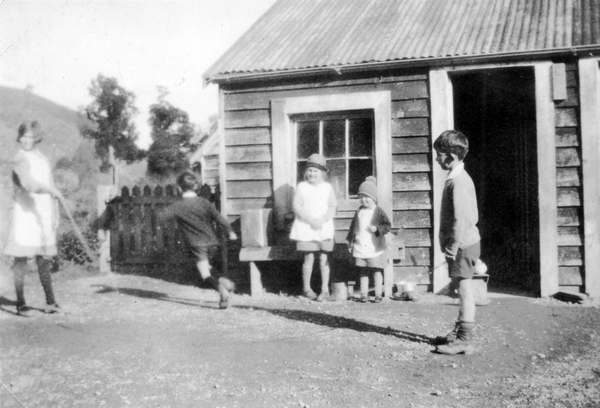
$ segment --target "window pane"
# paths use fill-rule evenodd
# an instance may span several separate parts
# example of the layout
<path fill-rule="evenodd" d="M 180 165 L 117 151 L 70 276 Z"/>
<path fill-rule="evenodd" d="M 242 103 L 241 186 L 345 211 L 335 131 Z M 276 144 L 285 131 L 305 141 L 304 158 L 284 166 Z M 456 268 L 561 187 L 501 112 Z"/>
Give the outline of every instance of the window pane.
<path fill-rule="evenodd" d="M 327 163 L 328 171 L 328 181 L 333 187 L 337 199 L 346 199 L 347 196 L 346 191 L 346 164 L 345 160 L 328 160 Z"/>
<path fill-rule="evenodd" d="M 354 159 L 349 161 L 349 184 L 348 188 L 350 196 L 354 196 L 358 194 L 358 190 L 361 183 L 365 181 L 366 177 L 373 175 L 373 163 L 372 159 Z"/>
<path fill-rule="evenodd" d="M 343 157 L 345 153 L 345 120 L 325 120 L 323 123 L 323 155 L 328 158 Z"/>
<path fill-rule="evenodd" d="M 373 157 L 373 123 L 371 118 L 358 118 L 350 120 L 349 137 L 349 148 L 350 156 L 354 157 L 358 156 L 366 157 L 364 156 Z"/>
<path fill-rule="evenodd" d="M 297 178 L 297 183 L 304 180 L 304 175 L 306 167 L 306 161 L 298 161 L 296 167 L 297 165 L 297 174 L 296 172 Z"/>
<path fill-rule="evenodd" d="M 303 121 L 297 123 L 298 139 L 298 159 L 307 159 L 311 154 L 319 152 L 319 121 Z"/>

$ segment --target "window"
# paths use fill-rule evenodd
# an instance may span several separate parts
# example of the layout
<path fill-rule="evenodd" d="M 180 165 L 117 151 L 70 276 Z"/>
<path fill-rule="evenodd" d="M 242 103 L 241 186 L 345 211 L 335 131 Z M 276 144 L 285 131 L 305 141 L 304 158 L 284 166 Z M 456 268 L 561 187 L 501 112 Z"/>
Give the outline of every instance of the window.
<path fill-rule="evenodd" d="M 306 161 L 311 154 L 319 153 L 326 158 L 329 171 L 328 180 L 334 188 L 336 196 L 340 199 L 357 198 L 359 186 L 367 176 L 374 175 L 374 129 L 372 112 L 353 111 L 327 115 L 323 114 L 310 116 L 305 115 L 294 117 L 296 138 L 296 181 L 302 181 L 305 169 Z"/>
<path fill-rule="evenodd" d="M 356 195 L 359 186 L 367 175 L 377 175 L 378 203 L 388 214 L 392 214 L 392 167 L 391 94 L 389 90 L 375 90 L 367 92 L 329 93 L 315 91 L 314 95 L 295 95 L 291 93 L 284 97 L 271 100 L 271 128 L 273 164 L 273 185 L 276 228 L 283 231 L 286 225 L 286 221 L 293 212 L 292 206 L 294 190 L 297 185 L 300 165 L 313 153 L 318 151 L 327 158 L 330 171 L 329 182 L 337 188 L 341 188 L 342 192 L 335 190 L 338 195 L 338 211 L 355 209 Z"/>

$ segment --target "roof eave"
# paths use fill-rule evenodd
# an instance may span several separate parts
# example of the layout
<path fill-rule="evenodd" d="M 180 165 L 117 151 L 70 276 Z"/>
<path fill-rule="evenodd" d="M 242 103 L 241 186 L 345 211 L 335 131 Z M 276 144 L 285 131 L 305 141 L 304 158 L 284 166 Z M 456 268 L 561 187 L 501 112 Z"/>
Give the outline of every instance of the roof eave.
<path fill-rule="evenodd" d="M 504 53 L 449 57 L 437 57 L 361 63 L 354 64 L 284 70 L 275 71 L 220 74 L 211 75 L 203 78 L 204 86 L 213 83 L 217 84 L 262 81 L 281 78 L 315 76 L 334 73 L 338 74 L 369 70 L 388 70 L 392 69 L 443 66 L 468 65 L 498 62 L 500 60 L 534 60 L 588 54 L 592 57 L 600 55 L 600 44 L 596 45 L 572 47 L 557 49 L 533 51 L 523 51 Z"/>

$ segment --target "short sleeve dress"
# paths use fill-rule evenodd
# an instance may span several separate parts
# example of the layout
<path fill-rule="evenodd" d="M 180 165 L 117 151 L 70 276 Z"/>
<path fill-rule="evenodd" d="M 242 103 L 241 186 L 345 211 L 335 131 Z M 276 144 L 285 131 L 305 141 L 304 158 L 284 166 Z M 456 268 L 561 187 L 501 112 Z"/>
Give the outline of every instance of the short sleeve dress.
<path fill-rule="evenodd" d="M 297 198 L 301 205 L 303 213 L 312 218 L 318 219 L 323 217 L 328 213 L 330 204 L 331 196 L 335 197 L 332 186 L 326 182 L 313 184 L 303 181 L 298 184 L 296 192 Z M 304 220 L 297 215 L 292 226 L 290 234 L 291 239 L 297 241 L 322 241 L 334 239 L 334 223 L 332 218 L 323 224 L 322 228 L 315 230 Z"/>
<path fill-rule="evenodd" d="M 57 255 L 56 234 L 56 228 L 58 224 L 58 208 L 55 198 L 45 192 L 44 186 L 55 186 L 49 162 L 40 151 L 34 149 L 29 151 L 19 150 L 14 158 L 13 165 L 14 201 L 11 216 L 11 226 L 3 254 L 15 257 L 52 256 Z"/>

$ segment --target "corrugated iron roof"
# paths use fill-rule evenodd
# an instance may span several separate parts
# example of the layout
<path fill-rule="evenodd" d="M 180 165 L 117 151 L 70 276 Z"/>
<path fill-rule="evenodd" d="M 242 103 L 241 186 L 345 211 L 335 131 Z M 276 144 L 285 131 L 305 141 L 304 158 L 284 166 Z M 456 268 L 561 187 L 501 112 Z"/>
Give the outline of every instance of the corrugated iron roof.
<path fill-rule="evenodd" d="M 516 54 L 528 55 L 555 50 L 574 51 L 600 45 L 600 0 L 279 0 L 202 76 L 208 81 L 216 81 L 246 74 L 257 74 L 325 67 L 342 67 L 407 60 L 423 60 Z"/>

